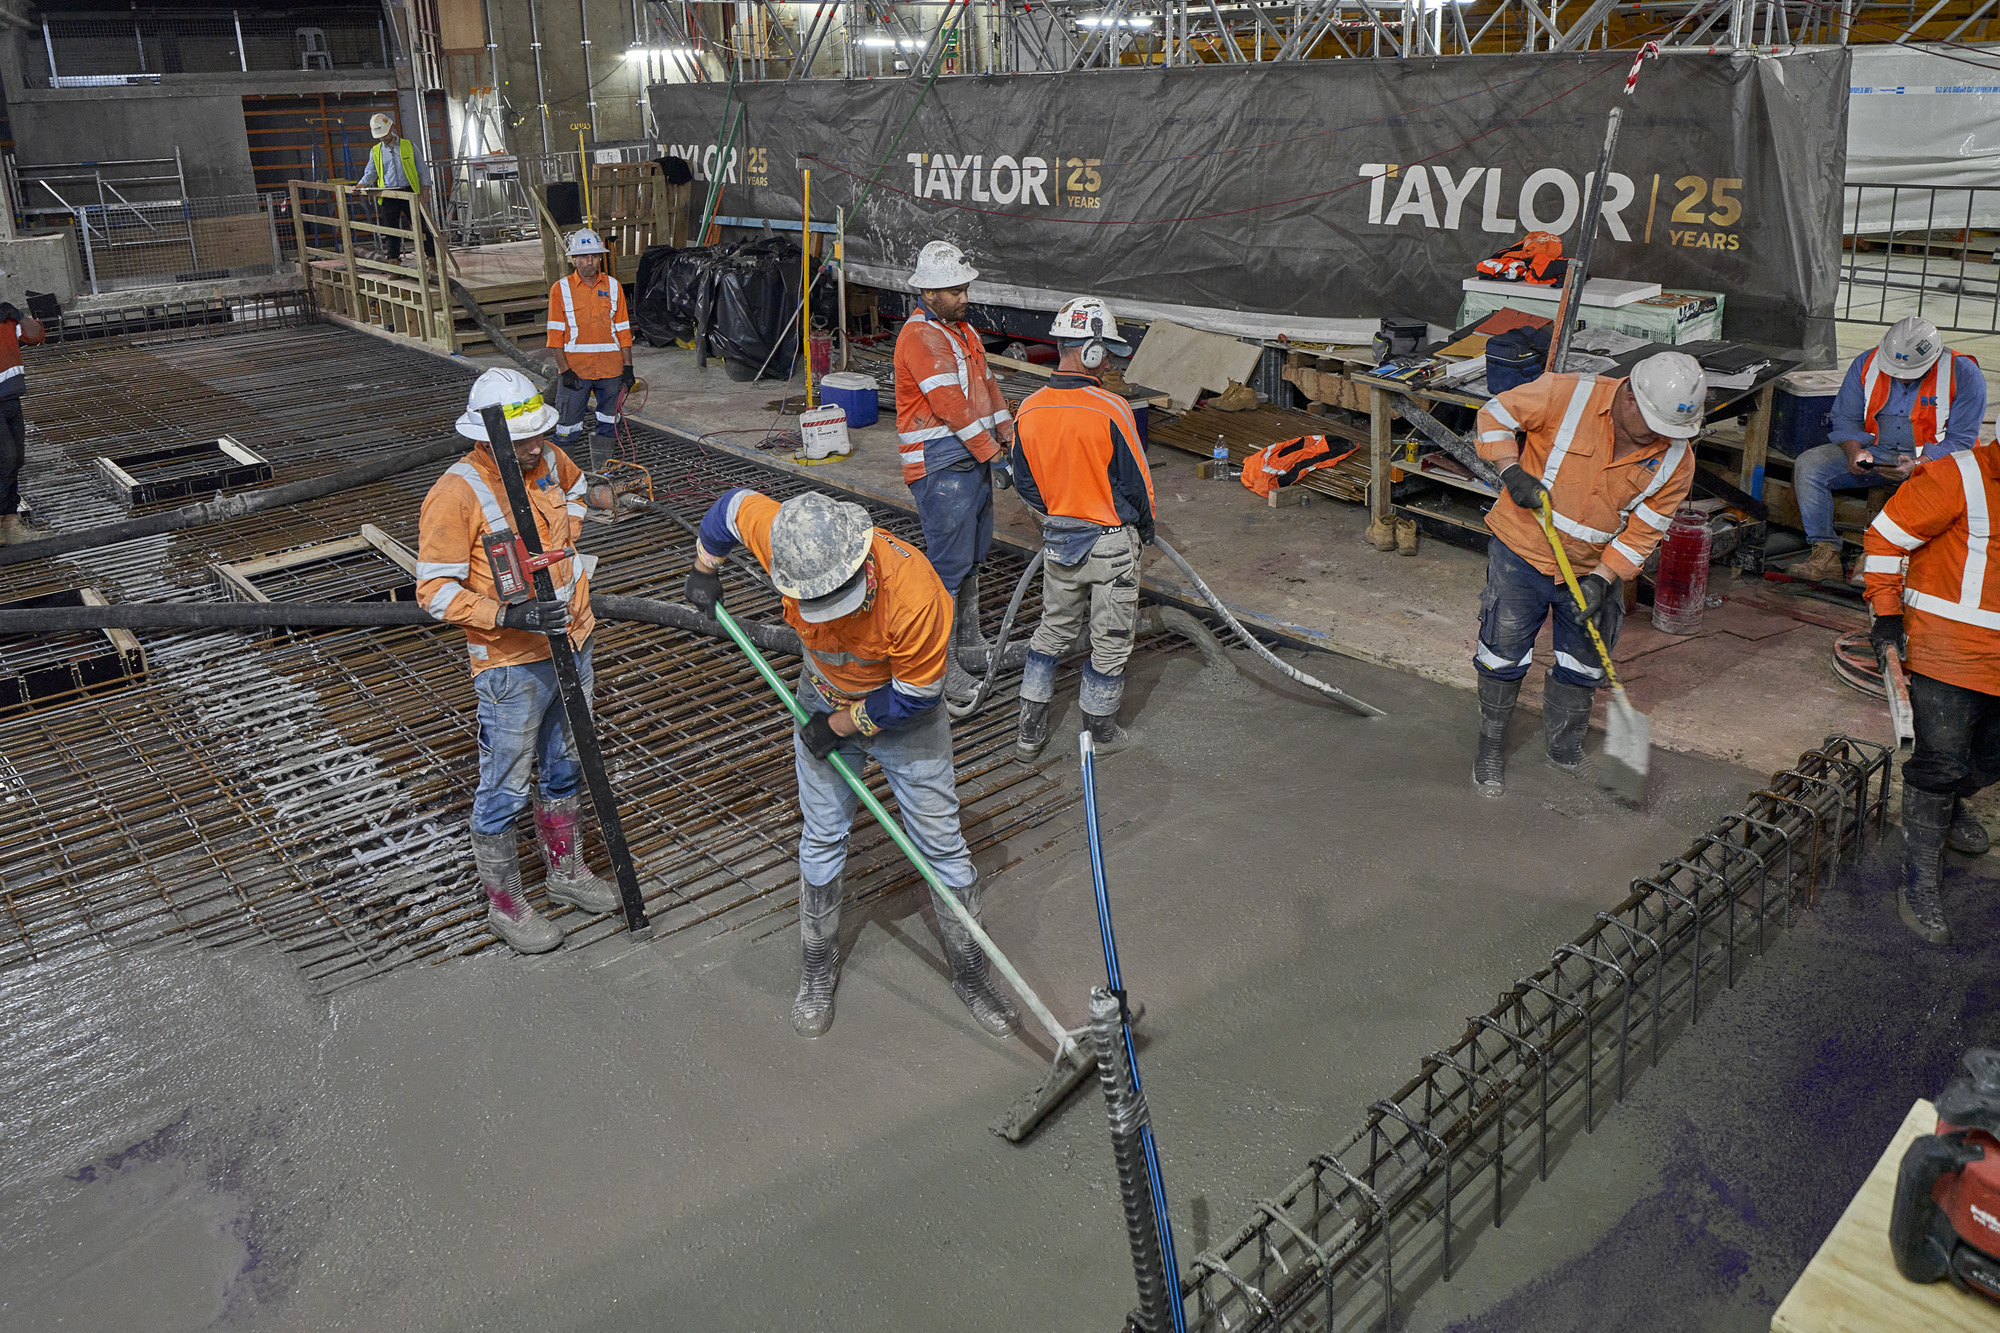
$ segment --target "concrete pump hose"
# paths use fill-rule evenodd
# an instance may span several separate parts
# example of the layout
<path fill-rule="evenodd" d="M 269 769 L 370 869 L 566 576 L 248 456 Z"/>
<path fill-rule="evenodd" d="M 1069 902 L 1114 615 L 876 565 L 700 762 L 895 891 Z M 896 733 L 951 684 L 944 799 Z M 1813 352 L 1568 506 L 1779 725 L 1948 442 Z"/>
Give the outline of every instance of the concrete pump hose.
<path fill-rule="evenodd" d="M 1221 602 L 1186 560 L 1163 539 L 1156 536 L 1153 544 L 1173 562 L 1212 609 L 1221 616 L 1241 641 L 1265 661 L 1290 678 L 1319 692 L 1363 716 L 1386 716 L 1384 712 L 1282 661 L 1251 634 Z"/>
<path fill-rule="evenodd" d="M 491 341 L 497 353 L 508 358 L 539 383 L 546 383 L 556 372 L 550 363 L 525 352 L 506 329 L 481 307 L 476 297 L 456 279 L 448 279 L 451 290 L 459 305 Z M 539 336 L 542 325 L 538 323 L 533 326 Z"/>

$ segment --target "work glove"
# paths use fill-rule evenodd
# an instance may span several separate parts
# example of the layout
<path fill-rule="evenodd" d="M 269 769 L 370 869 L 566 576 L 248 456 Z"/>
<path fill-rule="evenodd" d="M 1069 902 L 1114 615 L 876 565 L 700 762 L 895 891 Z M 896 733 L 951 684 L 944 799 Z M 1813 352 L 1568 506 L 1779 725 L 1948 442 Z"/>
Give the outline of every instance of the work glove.
<path fill-rule="evenodd" d="M 823 761 L 837 748 L 842 739 L 832 728 L 829 713 L 814 713 L 801 730 L 802 739 L 808 751 L 815 759 Z"/>
<path fill-rule="evenodd" d="M 628 364 L 623 366 L 619 378 L 622 388 L 628 392 L 632 389 L 635 381 L 635 373 L 633 367 Z"/>
<path fill-rule="evenodd" d="M 684 599 L 707 619 L 715 619 L 715 609 L 723 600 L 723 586 L 718 573 L 704 572 L 698 568 L 691 571 L 684 585 Z"/>
<path fill-rule="evenodd" d="M 580 390 L 584 387 L 584 382 L 573 369 L 566 369 L 560 374 L 559 382 L 562 388 L 573 392 Z"/>
<path fill-rule="evenodd" d="M 1870 631 L 1870 639 L 1879 661 L 1886 649 L 1894 648 L 1900 657 L 1908 655 L 1904 624 L 1904 616 L 1900 613 L 1888 615 L 1878 615 L 1874 618 Z"/>
<path fill-rule="evenodd" d="M 1516 463 L 1508 466 L 1501 472 L 1501 480 L 1508 494 L 1518 506 L 1530 510 L 1538 510 L 1547 498 L 1547 492 L 1541 483 Z"/>
<path fill-rule="evenodd" d="M 1149 521 L 1138 526 L 1138 533 L 1142 546 L 1149 546 L 1155 543 L 1155 528 L 1153 523 Z"/>
<path fill-rule="evenodd" d="M 10 302 L 0 302 L 0 321 L 9 321 L 20 322 L 23 318 L 22 312 Z"/>
<path fill-rule="evenodd" d="M 1614 599 L 1618 597 L 1621 581 L 1597 571 L 1593 571 L 1578 582 L 1584 598 L 1585 618 L 1595 623 L 1601 634 L 1605 632 L 1607 611 Z"/>
<path fill-rule="evenodd" d="M 569 621 L 568 609 L 562 602 L 536 600 L 508 605 L 503 612 L 503 623 L 506 628 L 551 635 L 563 632 L 567 629 Z"/>
<path fill-rule="evenodd" d="M 997 490 L 1011 490 L 1014 485 L 1011 470 L 1012 457 L 1011 452 L 1002 452 L 992 462 L 990 471 L 993 487 Z"/>

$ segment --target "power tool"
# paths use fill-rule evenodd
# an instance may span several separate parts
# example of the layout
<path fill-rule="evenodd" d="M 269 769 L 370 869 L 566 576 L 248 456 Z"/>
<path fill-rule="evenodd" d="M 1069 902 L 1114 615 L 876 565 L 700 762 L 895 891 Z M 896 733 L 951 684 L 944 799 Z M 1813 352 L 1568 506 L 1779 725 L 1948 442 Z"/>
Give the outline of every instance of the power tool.
<path fill-rule="evenodd" d="M 612 458 L 598 470 L 585 472 L 587 519 L 594 522 L 614 523 L 644 511 L 641 501 L 649 505 L 654 496 L 649 471 L 640 465 Z"/>
<path fill-rule="evenodd" d="M 1910 1281 L 1928 1283 L 1948 1279 L 1959 1287 L 2000 1301 L 2000 1051 L 1974 1047 L 1963 1056 L 1964 1075 L 1954 1079 L 1937 1098 L 1938 1132 L 1915 1139 L 1901 1160 L 1890 1225 L 1890 1242 L 1898 1270 Z"/>
<path fill-rule="evenodd" d="M 492 573 L 497 601 L 511 606 L 534 598 L 533 574 L 571 557 L 576 552 L 563 548 L 537 553 L 528 552 L 522 539 L 511 530 L 501 529 L 487 534 L 481 541 Z"/>

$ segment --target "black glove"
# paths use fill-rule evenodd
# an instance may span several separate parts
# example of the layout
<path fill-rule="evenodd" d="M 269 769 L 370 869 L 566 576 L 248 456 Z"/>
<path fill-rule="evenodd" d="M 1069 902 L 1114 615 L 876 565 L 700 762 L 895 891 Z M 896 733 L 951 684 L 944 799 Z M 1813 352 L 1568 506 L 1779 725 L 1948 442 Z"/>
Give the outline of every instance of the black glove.
<path fill-rule="evenodd" d="M 564 369 L 559 378 L 559 382 L 562 388 L 573 392 L 584 388 L 584 382 L 573 369 Z"/>
<path fill-rule="evenodd" d="M 566 631 L 569 621 L 569 612 L 562 602 L 537 600 L 508 605 L 503 612 L 503 623 L 506 628 L 552 635 Z"/>
<path fill-rule="evenodd" d="M 1907 656 L 1907 643 L 1904 626 L 1904 616 L 1900 613 L 1889 615 L 1878 615 L 1874 618 L 1870 631 L 1870 639 L 1879 661 L 1885 649 L 1894 648 L 1900 657 Z"/>
<path fill-rule="evenodd" d="M 816 759 L 823 761 L 838 747 L 842 738 L 835 733 L 831 725 L 831 713 L 814 713 L 801 730 L 803 741 L 809 753 Z"/>
<path fill-rule="evenodd" d="M 1508 494 L 1519 507 L 1531 510 L 1538 510 L 1547 497 L 1547 492 L 1539 481 L 1527 473 L 1516 463 L 1508 466 L 1501 472 L 1501 480 Z"/>
<path fill-rule="evenodd" d="M 1011 472 L 1012 454 L 1004 451 L 993 460 L 990 468 L 992 484 L 996 490 L 1007 490 L 1013 488 L 1014 482 Z"/>
<path fill-rule="evenodd" d="M 723 586 L 718 572 L 705 572 L 698 568 L 690 572 L 684 586 L 684 599 L 706 618 L 715 619 L 715 608 L 723 602 Z"/>
<path fill-rule="evenodd" d="M 1152 522 L 1148 521 L 1138 526 L 1138 532 L 1142 546 L 1149 546 L 1155 543 L 1155 528 Z"/>
<path fill-rule="evenodd" d="M 1615 578 L 1610 578 L 1599 572 L 1593 571 L 1578 582 L 1584 598 L 1586 619 L 1596 623 L 1601 633 L 1604 632 L 1607 608 L 1618 595 L 1621 581 Z"/>
<path fill-rule="evenodd" d="M 22 312 L 10 302 L 0 302 L 0 321 L 11 321 L 18 322 L 23 319 Z"/>
<path fill-rule="evenodd" d="M 633 387 L 635 380 L 635 373 L 632 365 L 628 364 L 622 367 L 619 379 L 623 389 L 629 392 Z"/>

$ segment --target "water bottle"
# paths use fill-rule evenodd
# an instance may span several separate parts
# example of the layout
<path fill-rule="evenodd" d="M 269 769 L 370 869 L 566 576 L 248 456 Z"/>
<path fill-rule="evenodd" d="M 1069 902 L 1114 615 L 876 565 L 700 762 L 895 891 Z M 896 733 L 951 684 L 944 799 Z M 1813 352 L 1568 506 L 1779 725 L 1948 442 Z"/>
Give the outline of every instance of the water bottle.
<path fill-rule="evenodd" d="M 1230 455 L 1224 435 L 1218 433 L 1212 453 L 1212 479 L 1218 481 L 1227 480 L 1230 475 Z"/>

